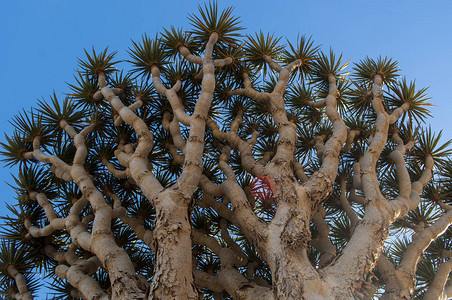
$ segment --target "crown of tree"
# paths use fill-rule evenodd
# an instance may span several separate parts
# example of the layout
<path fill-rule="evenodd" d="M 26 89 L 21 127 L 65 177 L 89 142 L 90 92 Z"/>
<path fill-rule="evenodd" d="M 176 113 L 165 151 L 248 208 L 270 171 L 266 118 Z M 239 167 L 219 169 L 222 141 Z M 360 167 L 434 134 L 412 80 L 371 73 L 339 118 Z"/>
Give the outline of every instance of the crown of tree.
<path fill-rule="evenodd" d="M 231 7 L 220 11 L 215 2 L 199 6 L 198 14 L 189 15 L 191 29 L 170 28 L 132 43 L 125 69 L 119 71 L 114 52 L 86 50 L 67 96 L 60 100 L 55 93 L 31 110 L 21 112 L 11 120 L 15 130 L 2 145 L 3 162 L 18 169 L 14 185 L 17 200 L 4 220 L 0 253 L 0 291 L 6 299 L 31 299 L 43 284 L 49 284 L 57 299 L 254 299 L 370 299 L 381 296 L 385 299 L 444 299 L 452 296 L 452 286 L 447 284 L 452 266 L 451 256 L 452 192 L 451 149 L 424 122 L 430 115 L 427 91 L 399 76 L 397 62 L 387 57 L 365 58 L 351 66 L 331 50 L 324 53 L 311 38 L 301 36 L 295 41 L 284 41 L 271 34 L 258 33 L 246 35 Z M 33 275 L 37 273 L 47 276 L 43 283 Z"/>

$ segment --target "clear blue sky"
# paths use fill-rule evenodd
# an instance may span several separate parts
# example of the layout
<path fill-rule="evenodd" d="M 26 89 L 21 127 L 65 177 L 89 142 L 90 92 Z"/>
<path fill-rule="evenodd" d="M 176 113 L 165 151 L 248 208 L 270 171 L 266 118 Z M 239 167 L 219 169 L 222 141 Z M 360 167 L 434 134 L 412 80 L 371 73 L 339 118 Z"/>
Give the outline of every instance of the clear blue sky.
<path fill-rule="evenodd" d="M 432 98 L 434 118 L 429 121 L 436 132 L 444 128 L 444 140 L 452 138 L 452 99 L 449 91 L 452 87 L 452 18 L 452 0 L 424 1 L 403 0 L 395 1 L 332 1 L 306 1 L 300 0 L 280 1 L 243 1 L 219 1 L 219 7 L 234 6 L 236 15 L 241 16 L 243 26 L 247 28 L 245 34 L 261 30 L 295 40 L 298 34 L 312 35 L 313 39 L 326 51 L 330 47 L 337 52 L 342 52 L 347 60 L 357 61 L 366 57 L 390 56 L 399 61 L 399 65 L 408 80 L 416 79 L 417 87 L 430 86 L 429 94 Z M 118 51 L 118 58 L 125 58 L 127 49 L 132 45 L 130 39 L 139 40 L 144 32 L 152 36 L 164 27 L 174 26 L 188 28 L 187 14 L 195 12 L 197 1 L 185 0 L 156 1 L 148 0 L 119 1 L 19 0 L 3 0 L 0 7 L 0 89 L 1 93 L 0 130 L 10 134 L 13 130 L 7 121 L 23 107 L 27 110 L 36 103 L 36 99 L 47 98 L 55 90 L 58 96 L 69 91 L 65 82 L 74 82 L 73 74 L 77 64 L 77 57 L 83 57 L 83 49 L 92 47 L 101 50 L 108 46 L 110 50 Z M 9 169 L 0 167 L 0 189 L 2 197 L 0 204 L 0 216 L 5 214 L 5 202 L 11 202 L 14 193 L 4 182 L 12 182 Z M 0 141 L 5 141 L 1 134 Z"/>

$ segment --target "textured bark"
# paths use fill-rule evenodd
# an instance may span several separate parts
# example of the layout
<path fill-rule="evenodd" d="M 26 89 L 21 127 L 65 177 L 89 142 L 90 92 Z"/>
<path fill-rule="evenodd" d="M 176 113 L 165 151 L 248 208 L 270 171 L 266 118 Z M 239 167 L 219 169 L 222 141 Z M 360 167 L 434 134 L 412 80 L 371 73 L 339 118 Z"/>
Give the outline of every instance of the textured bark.
<path fill-rule="evenodd" d="M 174 190 L 170 190 L 161 193 L 157 199 L 156 214 L 156 224 L 154 230 L 154 240 L 156 255 L 156 260 L 154 268 L 154 275 L 151 285 L 149 299 L 198 299 L 198 293 L 194 286 L 192 271 L 192 265 L 191 248 L 192 244 L 191 237 L 191 226 L 188 217 L 188 209 L 181 198 L 181 194 Z"/>

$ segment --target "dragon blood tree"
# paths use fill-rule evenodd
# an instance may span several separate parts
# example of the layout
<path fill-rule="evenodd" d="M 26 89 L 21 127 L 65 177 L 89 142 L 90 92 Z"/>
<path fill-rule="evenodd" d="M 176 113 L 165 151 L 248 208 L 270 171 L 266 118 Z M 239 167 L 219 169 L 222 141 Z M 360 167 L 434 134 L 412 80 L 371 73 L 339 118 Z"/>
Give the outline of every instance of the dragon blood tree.
<path fill-rule="evenodd" d="M 331 51 L 323 54 L 311 39 L 302 37 L 283 46 L 275 36 L 261 33 L 242 35 L 238 18 L 233 16 L 231 7 L 219 12 L 215 3 L 199 6 L 199 13 L 189 16 L 192 28 L 187 31 L 173 28 L 132 43 L 125 69 L 119 71 L 113 54 L 106 52 L 86 52 L 86 59 L 79 61 L 76 83 L 69 85 L 70 93 L 61 101 L 54 95 L 28 112 L 19 113 L 12 121 L 16 128 L 3 144 L 3 159 L 8 166 L 19 166 L 15 181 L 17 201 L 4 221 L 0 258 L 0 286 L 7 299 L 32 299 L 41 283 L 33 276 L 37 271 L 47 276 L 46 281 L 58 299 L 369 299 L 376 297 L 387 299 L 444 299 L 452 295 L 452 286 L 447 284 L 451 270 L 452 176 L 449 142 L 441 144 L 439 135 L 422 126 L 429 114 L 426 91 L 399 77 L 397 63 L 389 58 L 365 58 L 346 71 L 347 64 Z"/>

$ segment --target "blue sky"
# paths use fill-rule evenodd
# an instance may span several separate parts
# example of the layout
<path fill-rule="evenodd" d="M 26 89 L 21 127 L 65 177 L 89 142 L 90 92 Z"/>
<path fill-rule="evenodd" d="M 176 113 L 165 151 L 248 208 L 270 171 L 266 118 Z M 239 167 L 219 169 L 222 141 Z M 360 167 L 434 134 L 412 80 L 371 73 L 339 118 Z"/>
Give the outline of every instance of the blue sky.
<path fill-rule="evenodd" d="M 429 86 L 434 118 L 428 121 L 436 132 L 444 128 L 444 140 L 452 138 L 452 100 L 450 96 L 452 85 L 452 20 L 450 16 L 452 1 L 442 0 L 429 2 L 408 0 L 390 1 L 304 1 L 300 0 L 280 1 L 219 1 L 219 7 L 234 6 L 236 15 L 240 16 L 246 33 L 253 33 L 260 30 L 295 40 L 298 34 L 312 35 L 316 44 L 321 44 L 323 50 L 333 49 L 337 53 L 342 52 L 346 60 L 357 61 L 368 56 L 375 58 L 380 55 L 392 57 L 398 61 L 403 74 L 410 80 L 415 80 L 419 88 Z M 115 1 L 11 0 L 3 0 L 0 6 L 0 35 L 2 39 L 0 49 L 0 85 L 2 109 L 0 109 L 0 129 L 10 135 L 12 128 L 7 121 L 22 109 L 28 110 L 41 98 L 47 99 L 54 89 L 58 96 L 69 91 L 65 82 L 74 82 L 73 75 L 77 65 L 77 57 L 83 57 L 83 48 L 101 50 L 108 46 L 111 51 L 118 51 L 118 58 L 126 58 L 126 51 L 131 45 L 131 39 L 139 40 L 144 32 L 151 36 L 165 27 L 174 26 L 188 28 L 187 14 L 196 12 L 197 1 L 186 0 L 158 1 L 147 0 Z M 12 182 L 10 174 L 14 169 L 0 168 L 0 189 L 3 198 L 0 202 L 0 215 L 5 215 L 5 202 L 11 203 L 14 196 L 12 190 L 4 182 Z M 0 141 L 5 141 L 1 134 Z"/>

